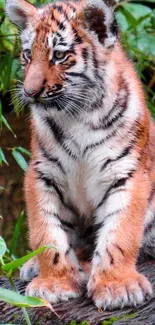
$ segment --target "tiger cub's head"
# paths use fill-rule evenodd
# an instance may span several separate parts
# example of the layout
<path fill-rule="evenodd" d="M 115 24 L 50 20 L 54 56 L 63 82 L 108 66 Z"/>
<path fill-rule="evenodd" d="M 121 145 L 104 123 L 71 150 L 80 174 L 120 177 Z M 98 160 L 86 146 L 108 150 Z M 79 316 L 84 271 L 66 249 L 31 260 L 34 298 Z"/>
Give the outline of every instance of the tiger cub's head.
<path fill-rule="evenodd" d="M 68 1 L 51 3 L 43 7 L 37 8 L 25 0 L 6 0 L 6 12 L 11 21 L 21 29 L 22 51 L 21 60 L 24 73 L 24 81 L 22 93 L 26 101 L 37 104 L 35 107 L 48 110 L 55 110 L 60 111 L 65 109 L 69 112 L 80 111 L 80 106 L 86 107 L 91 105 L 92 97 L 99 100 L 103 86 L 103 82 L 102 78 L 104 69 L 105 57 L 114 47 L 117 40 L 117 26 L 114 17 L 112 7 L 109 6 L 108 0 L 83 0 L 80 2 L 72 2 Z"/>

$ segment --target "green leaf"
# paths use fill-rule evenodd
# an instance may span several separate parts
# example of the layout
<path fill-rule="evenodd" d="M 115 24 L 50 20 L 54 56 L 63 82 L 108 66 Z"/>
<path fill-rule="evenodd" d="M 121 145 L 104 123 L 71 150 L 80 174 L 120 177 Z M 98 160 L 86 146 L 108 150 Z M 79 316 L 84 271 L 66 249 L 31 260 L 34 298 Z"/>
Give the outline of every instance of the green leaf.
<path fill-rule="evenodd" d="M 8 163 L 3 152 L 2 148 L 0 146 L 0 163 L 1 165 L 3 161 L 4 162 L 8 165 Z"/>
<path fill-rule="evenodd" d="M 14 306 L 21 307 L 29 308 L 30 307 L 49 307 L 49 303 L 46 301 L 42 299 L 34 297 L 24 296 L 23 296 L 18 293 L 4 288 L 0 288 L 0 300 L 1 300 Z"/>
<path fill-rule="evenodd" d="M 16 139 L 16 135 L 7 121 L 3 115 L 2 115 L 1 119 L 4 124 L 10 131 L 14 136 Z"/>
<path fill-rule="evenodd" d="M 20 147 L 16 147 L 16 151 L 17 150 L 29 156 L 30 158 L 31 154 L 30 151 L 29 151 L 24 148 L 19 146 Z"/>
<path fill-rule="evenodd" d="M 6 244 L 3 238 L 0 236 L 0 258 L 2 258 L 4 254 L 5 254 L 7 249 Z"/>
<path fill-rule="evenodd" d="M 146 15 L 152 12 L 152 10 L 147 6 L 141 4 L 127 3 L 126 4 L 122 6 L 130 13 L 135 20 L 137 20 Z"/>
<path fill-rule="evenodd" d="M 2 191 L 6 189 L 2 186 L 0 186 L 0 192 L 2 189 Z"/>
<path fill-rule="evenodd" d="M 13 54 L 12 52 L 8 52 L 8 54 L 7 52 L 3 58 L 0 63 L 1 79 L 1 89 L 5 95 L 6 90 L 7 91 L 9 84 L 10 75 L 12 66 L 13 58 Z"/>
<path fill-rule="evenodd" d="M 23 169 L 25 171 L 27 170 L 28 166 L 28 165 L 25 159 L 21 154 L 20 152 L 15 149 L 17 148 L 13 149 L 12 153 L 17 163 L 18 163 L 22 170 Z"/>
<path fill-rule="evenodd" d="M 23 223 L 24 217 L 24 211 L 22 211 L 17 221 L 14 232 L 12 238 L 10 250 L 10 255 L 14 254 L 15 250 L 17 246 L 18 240 L 20 235 L 21 229 Z"/>
<path fill-rule="evenodd" d="M 49 248 L 55 249 L 57 248 L 50 244 L 45 246 L 44 246 L 21 258 L 11 262 L 2 266 L 3 271 L 9 272 L 10 271 L 12 272 L 17 269 L 33 257 L 39 254 L 40 253 L 44 252 L 47 249 L 51 249 Z"/>
<path fill-rule="evenodd" d="M 133 15 L 127 10 L 126 5 L 125 6 L 121 6 L 119 10 L 125 17 L 129 26 L 132 26 L 136 32 L 137 22 Z"/>

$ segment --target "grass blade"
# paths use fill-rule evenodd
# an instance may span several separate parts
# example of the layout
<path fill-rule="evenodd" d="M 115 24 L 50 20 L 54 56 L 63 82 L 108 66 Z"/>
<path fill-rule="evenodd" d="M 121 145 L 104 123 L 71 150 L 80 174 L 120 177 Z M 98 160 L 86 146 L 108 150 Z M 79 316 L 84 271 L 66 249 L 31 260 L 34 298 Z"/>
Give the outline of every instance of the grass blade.
<path fill-rule="evenodd" d="M 14 254 L 15 250 L 17 246 L 18 240 L 20 235 L 21 229 L 23 223 L 24 217 L 24 211 L 22 211 L 17 221 L 13 235 L 11 243 L 10 251 L 10 255 Z"/>
<path fill-rule="evenodd" d="M 40 253 L 44 252 L 47 249 L 56 249 L 56 247 L 54 247 L 54 246 L 50 244 L 51 245 L 47 245 L 42 247 L 35 251 L 34 251 L 31 253 L 23 257 L 9 263 L 2 266 L 3 271 L 9 272 L 13 273 L 12 272 L 17 269 L 33 257 L 39 254 Z"/>

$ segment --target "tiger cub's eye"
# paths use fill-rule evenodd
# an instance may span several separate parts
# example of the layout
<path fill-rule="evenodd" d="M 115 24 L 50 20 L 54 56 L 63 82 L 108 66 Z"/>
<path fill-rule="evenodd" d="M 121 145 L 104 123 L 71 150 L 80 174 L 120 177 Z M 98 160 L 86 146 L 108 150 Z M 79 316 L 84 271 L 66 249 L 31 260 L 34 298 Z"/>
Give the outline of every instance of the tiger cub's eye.
<path fill-rule="evenodd" d="M 58 60 L 61 60 L 66 57 L 66 52 L 59 51 L 55 51 L 54 54 L 54 58 Z"/>

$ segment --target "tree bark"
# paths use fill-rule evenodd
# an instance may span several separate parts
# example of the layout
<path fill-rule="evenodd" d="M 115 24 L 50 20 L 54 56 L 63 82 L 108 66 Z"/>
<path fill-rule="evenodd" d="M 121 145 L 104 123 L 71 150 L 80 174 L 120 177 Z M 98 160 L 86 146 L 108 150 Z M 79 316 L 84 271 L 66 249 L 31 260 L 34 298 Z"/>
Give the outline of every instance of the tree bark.
<path fill-rule="evenodd" d="M 122 310 L 118 310 L 111 312 L 98 311 L 96 307 L 93 304 L 91 300 L 84 297 L 67 302 L 54 305 L 54 309 L 57 313 L 59 315 L 60 319 L 53 314 L 48 309 L 44 308 L 28 309 L 28 311 L 31 321 L 31 325 L 64 325 L 70 324 L 72 320 L 76 321 L 74 325 L 83 321 L 87 321 L 90 325 L 111 325 L 109 324 L 118 325 L 155 325 L 155 290 L 154 291 L 151 300 L 146 302 L 138 308 L 126 308 Z M 1 301 L 0 302 L 0 324 L 7 324 L 5 323 L 25 325 L 26 324 L 21 310 L 20 308 L 13 307 Z M 155 261 L 149 261 L 140 265 L 138 268 L 143 274 L 145 274 L 152 284 L 155 289 Z M 25 286 L 26 284 L 21 282 L 18 278 L 15 282 L 18 289 L 24 295 Z M 10 285 L 7 279 L 1 278 L 0 281 L 0 286 L 10 289 Z"/>

